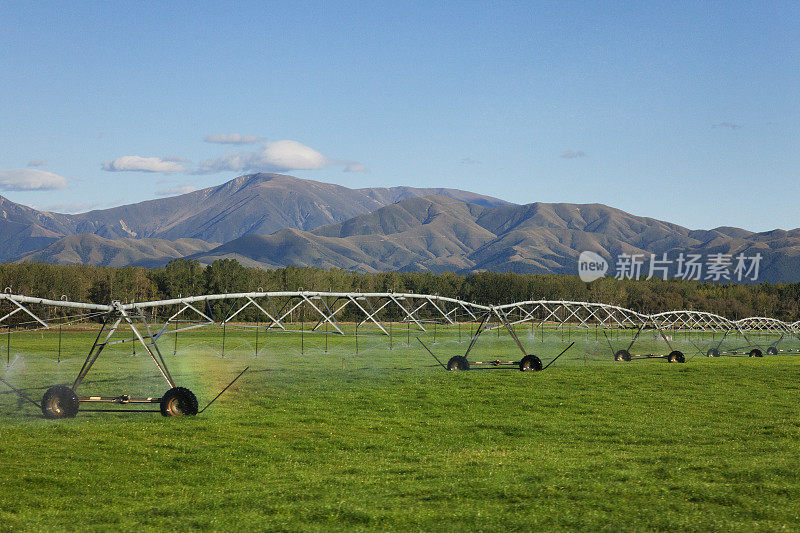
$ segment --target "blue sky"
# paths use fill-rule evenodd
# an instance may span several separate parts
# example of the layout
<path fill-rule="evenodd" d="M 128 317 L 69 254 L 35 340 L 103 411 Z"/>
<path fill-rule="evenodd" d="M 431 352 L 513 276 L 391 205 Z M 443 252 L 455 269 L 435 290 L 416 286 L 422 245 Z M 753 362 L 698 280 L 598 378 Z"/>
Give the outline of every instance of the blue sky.
<path fill-rule="evenodd" d="M 71 211 L 106 207 L 214 185 L 260 168 L 353 187 L 406 185 L 462 188 L 518 202 L 597 202 L 697 229 L 731 225 L 758 231 L 800 227 L 800 44 L 800 2 L 347 2 L 116 2 L 39 3 L 7 1 L 0 4 L 0 193 L 12 200 L 45 209 Z"/>

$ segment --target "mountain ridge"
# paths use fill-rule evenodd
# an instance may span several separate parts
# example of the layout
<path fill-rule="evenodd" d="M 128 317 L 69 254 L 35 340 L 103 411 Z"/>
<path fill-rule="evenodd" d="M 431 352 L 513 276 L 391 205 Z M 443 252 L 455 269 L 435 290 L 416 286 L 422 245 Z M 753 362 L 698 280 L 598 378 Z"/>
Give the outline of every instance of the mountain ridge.
<path fill-rule="evenodd" d="M 339 185 L 278 174 L 257 173 L 240 176 L 220 185 L 172 197 L 156 199 L 73 215 L 38 210 L 12 202 L 0 195 L 0 260 L 6 261 L 43 248 L 63 237 L 79 234 L 94 234 L 108 239 L 125 238 L 154 238 L 170 240 L 191 238 L 220 243 L 228 241 L 249 233 L 269 234 L 287 227 L 307 230 L 348 219 L 409 197 L 422 197 L 433 191 L 489 205 L 502 205 L 508 203 L 503 200 L 456 189 L 431 189 L 407 187 L 352 189 Z"/>
<path fill-rule="evenodd" d="M 800 280 L 800 230 L 755 233 L 727 230 L 736 237 L 714 230 L 691 230 L 678 225 L 646 217 L 640 217 L 600 204 L 542 204 L 484 207 L 434 195 L 422 198 L 408 199 L 340 223 L 320 227 L 309 232 L 294 230 L 236 239 L 209 251 L 188 256 L 207 264 L 218 258 L 234 258 L 249 265 L 270 268 L 287 265 L 333 267 L 370 272 L 385 270 L 419 270 L 467 272 L 477 270 L 529 273 L 576 273 L 578 256 L 582 251 L 591 250 L 609 259 L 625 254 L 660 255 L 666 253 L 674 259 L 678 253 L 718 254 L 761 253 L 764 258 L 761 281 Z"/>

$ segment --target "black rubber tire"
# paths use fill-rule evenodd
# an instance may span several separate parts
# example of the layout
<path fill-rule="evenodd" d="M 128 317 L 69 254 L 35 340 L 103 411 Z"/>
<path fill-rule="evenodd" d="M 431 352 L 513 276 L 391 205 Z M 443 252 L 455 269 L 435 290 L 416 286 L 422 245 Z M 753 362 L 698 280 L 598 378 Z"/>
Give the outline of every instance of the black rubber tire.
<path fill-rule="evenodd" d="M 161 412 L 163 416 L 193 416 L 198 414 L 198 401 L 195 395 L 189 389 L 182 387 L 175 387 L 167 391 L 162 398 L 160 404 Z"/>
<path fill-rule="evenodd" d="M 749 353 L 749 357 L 763 357 L 763 353 L 760 349 L 756 348 L 753 348 Z"/>
<path fill-rule="evenodd" d="M 685 361 L 685 357 L 683 353 L 679 351 L 675 350 L 669 354 L 668 358 L 668 362 L 673 363 L 684 363 Z"/>
<path fill-rule="evenodd" d="M 777 347 L 771 346 L 767 348 L 766 353 L 768 355 L 777 355 L 778 353 Z"/>
<path fill-rule="evenodd" d="M 79 410 L 79 400 L 74 390 L 70 387 L 66 385 L 57 385 L 51 387 L 44 393 L 41 404 L 42 411 L 45 418 L 50 419 L 74 418 Z"/>
<path fill-rule="evenodd" d="M 463 356 L 453 356 L 448 362 L 447 366 L 447 370 L 452 371 L 462 371 L 469 370 L 470 366 L 468 360 Z"/>
<path fill-rule="evenodd" d="M 631 361 L 631 354 L 626 350 L 622 349 L 622 350 L 617 351 L 614 356 L 615 361 L 623 361 L 627 362 Z"/>
<path fill-rule="evenodd" d="M 719 357 L 720 354 L 718 349 L 716 348 L 712 348 L 707 351 L 707 357 Z"/>
<path fill-rule="evenodd" d="M 543 368 L 543 364 L 540 358 L 534 355 L 530 354 L 524 357 L 519 363 L 519 367 L 520 371 L 541 371 Z"/>

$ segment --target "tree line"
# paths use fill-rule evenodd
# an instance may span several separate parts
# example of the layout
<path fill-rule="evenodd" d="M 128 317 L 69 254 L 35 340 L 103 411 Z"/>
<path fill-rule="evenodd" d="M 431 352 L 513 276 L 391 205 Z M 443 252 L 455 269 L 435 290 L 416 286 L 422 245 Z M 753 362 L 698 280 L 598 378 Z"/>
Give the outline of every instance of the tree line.
<path fill-rule="evenodd" d="M 176 259 L 162 268 L 124 267 L 117 268 L 82 265 L 54 265 L 42 263 L 0 264 L 0 288 L 16 293 L 45 298 L 108 303 L 113 300 L 129 302 L 228 292 L 308 290 L 347 292 L 405 292 L 446 296 L 482 304 L 499 304 L 539 299 L 585 301 L 618 305 L 643 313 L 653 313 L 681 309 L 690 309 L 715 313 L 734 319 L 762 315 L 793 322 L 800 319 L 800 283 L 725 284 L 676 279 L 622 280 L 606 277 L 586 284 L 576 276 L 557 274 L 529 274 L 478 272 L 468 274 L 394 271 L 371 274 L 332 269 L 292 266 L 270 270 L 246 267 L 231 259 L 220 259 L 205 267 L 194 260 Z"/>

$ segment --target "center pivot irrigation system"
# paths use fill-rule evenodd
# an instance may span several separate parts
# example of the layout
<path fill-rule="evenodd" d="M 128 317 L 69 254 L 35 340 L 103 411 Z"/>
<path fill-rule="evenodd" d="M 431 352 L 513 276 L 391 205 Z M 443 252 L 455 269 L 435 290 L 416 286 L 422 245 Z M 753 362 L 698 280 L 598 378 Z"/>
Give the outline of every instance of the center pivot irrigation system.
<path fill-rule="evenodd" d="M 8 289 L 0 297 L 0 327 L 5 328 L 9 341 L 12 330 L 50 329 L 88 320 L 100 321 L 101 327 L 72 385 L 55 385 L 48 388 L 39 403 L 4 379 L 0 380 L 24 399 L 40 408 L 46 418 L 72 418 L 80 411 L 130 411 L 120 407 L 135 404 L 157 404 L 163 416 L 189 416 L 202 413 L 250 368 L 244 369 L 201 410 L 195 393 L 175 382 L 157 343 L 164 335 L 176 335 L 180 332 L 200 327 L 219 326 L 224 327 L 247 309 L 258 317 L 256 329 L 287 331 L 297 311 L 310 312 L 316 322 L 311 331 L 325 330 L 335 334 L 346 335 L 341 319 L 345 312 L 358 317 L 354 331 L 368 324 L 379 334 L 391 337 L 391 322 L 398 320 L 424 333 L 431 324 L 458 325 L 467 322 L 478 325 L 464 354 L 451 357 L 446 365 L 418 338 L 423 347 L 447 370 L 467 370 L 478 367 L 499 368 L 518 368 L 523 371 L 539 371 L 546 368 L 573 346 L 573 342 L 545 366 L 539 357 L 526 351 L 513 326 L 521 324 L 557 326 L 602 329 L 614 360 L 625 361 L 641 358 L 661 358 L 671 362 L 685 363 L 685 355 L 673 346 L 672 335 L 675 331 L 712 333 L 711 338 L 701 336 L 703 345 L 690 341 L 698 353 L 708 357 L 740 355 L 755 357 L 800 352 L 779 348 L 783 341 L 800 338 L 800 323 L 787 323 L 772 318 L 756 317 L 733 321 L 712 313 L 684 310 L 648 315 L 614 305 L 585 302 L 539 300 L 489 306 L 436 295 L 386 292 L 381 293 L 298 291 L 284 291 L 214 294 L 145 302 L 99 304 L 39 298 L 14 294 Z M 170 387 L 159 397 L 105 396 L 81 396 L 78 389 L 106 347 L 125 342 L 139 343 Z M 505 328 L 523 355 L 518 361 L 471 361 L 467 358 L 481 334 L 499 328 Z M 670 347 L 667 354 L 633 354 L 633 346 L 647 329 Z M 615 349 L 605 329 L 636 331 L 626 349 Z M 743 339 L 744 346 L 722 350 L 722 343 L 730 334 Z M 223 318 L 215 318 L 211 303 L 221 301 L 231 305 Z M 116 404 L 117 409 L 86 409 L 84 404 Z M 766 334 L 778 338 L 769 343 L 760 343 L 753 337 Z M 119 339 L 120 325 L 130 328 L 132 336 Z M 162 328 L 155 326 L 160 312 L 165 317 Z"/>

